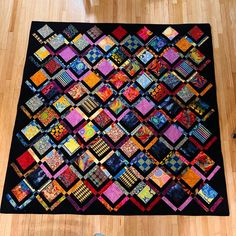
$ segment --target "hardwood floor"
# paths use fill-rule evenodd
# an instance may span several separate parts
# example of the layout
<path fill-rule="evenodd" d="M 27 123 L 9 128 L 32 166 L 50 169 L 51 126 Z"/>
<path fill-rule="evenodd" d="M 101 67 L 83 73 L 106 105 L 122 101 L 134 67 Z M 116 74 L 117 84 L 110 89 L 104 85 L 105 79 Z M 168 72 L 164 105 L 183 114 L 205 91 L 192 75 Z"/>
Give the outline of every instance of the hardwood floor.
<path fill-rule="evenodd" d="M 99 232 L 109 236 L 124 236 L 188 235 L 194 236 L 217 235 L 236 235 L 236 139 L 231 138 L 233 130 L 236 129 L 236 0 L 134 0 L 36 0 L 0 0 L 0 131 L 0 171 L 1 175 L 0 182 L 0 189 L 2 190 L 8 158 L 19 93 L 22 79 L 22 75 L 27 46 L 28 34 L 32 20 L 56 21 L 114 22 L 145 23 L 176 23 L 199 22 L 208 22 L 212 25 L 213 36 L 216 79 L 222 143 L 230 209 L 230 217 L 195 217 L 161 216 L 139 217 L 133 216 L 129 217 L 64 215 L 59 216 L 43 215 L 0 215 L 0 235 L 24 236 L 31 235 L 68 235 L 91 236 Z"/>

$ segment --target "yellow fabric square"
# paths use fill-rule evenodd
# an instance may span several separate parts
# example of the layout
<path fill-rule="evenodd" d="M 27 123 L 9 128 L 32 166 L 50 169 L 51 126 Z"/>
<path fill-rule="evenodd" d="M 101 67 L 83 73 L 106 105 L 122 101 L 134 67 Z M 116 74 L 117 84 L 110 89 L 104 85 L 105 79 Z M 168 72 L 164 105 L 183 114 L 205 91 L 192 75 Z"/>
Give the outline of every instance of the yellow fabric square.
<path fill-rule="evenodd" d="M 79 150 L 80 145 L 76 142 L 76 140 L 72 138 L 71 138 L 63 145 L 71 152 L 69 153 L 74 153 L 78 148 Z"/>
<path fill-rule="evenodd" d="M 49 52 L 44 46 L 42 47 L 38 50 L 35 52 L 35 54 L 38 58 L 38 59 L 42 61 L 43 60 L 48 56 L 51 54 Z"/>
<path fill-rule="evenodd" d="M 22 131 L 27 139 L 30 140 L 36 135 L 40 132 L 40 131 L 37 126 L 31 125 L 30 125 L 26 127 L 27 128 Z"/>

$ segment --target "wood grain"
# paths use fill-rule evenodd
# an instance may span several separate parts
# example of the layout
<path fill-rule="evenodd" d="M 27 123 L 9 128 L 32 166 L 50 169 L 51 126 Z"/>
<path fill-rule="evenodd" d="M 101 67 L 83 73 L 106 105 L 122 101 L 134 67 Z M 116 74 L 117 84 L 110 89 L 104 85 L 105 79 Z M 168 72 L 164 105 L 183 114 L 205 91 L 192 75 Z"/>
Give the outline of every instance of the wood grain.
<path fill-rule="evenodd" d="M 23 68 L 27 47 L 27 43 L 31 20 L 90 22 L 157 23 L 175 23 L 208 22 L 212 25 L 217 89 L 222 144 L 230 207 L 230 217 L 207 217 L 153 216 L 149 217 L 125 216 L 113 216 L 47 215 L 0 215 L 0 235 L 24 236 L 33 235 L 54 235 L 59 236 L 68 235 L 91 236 L 99 232 L 109 236 L 140 236 L 169 235 L 182 236 L 189 235 L 193 236 L 212 235 L 236 235 L 236 141 L 231 138 L 232 133 L 236 126 L 236 0 L 130 0 L 32 0 L 0 0 L 0 131 L 0 171 L 1 175 L 0 182 L 0 187 L 2 191 L 10 147 L 11 139 L 22 78 Z"/>

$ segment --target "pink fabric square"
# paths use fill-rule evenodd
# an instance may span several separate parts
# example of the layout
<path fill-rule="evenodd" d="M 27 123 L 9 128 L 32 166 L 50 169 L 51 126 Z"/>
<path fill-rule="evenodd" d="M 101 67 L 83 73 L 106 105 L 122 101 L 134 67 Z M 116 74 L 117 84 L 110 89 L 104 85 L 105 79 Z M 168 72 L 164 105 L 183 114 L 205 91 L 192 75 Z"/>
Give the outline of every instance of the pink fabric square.
<path fill-rule="evenodd" d="M 173 143 L 175 143 L 182 135 L 182 131 L 177 126 L 173 125 L 171 125 L 164 133 L 165 136 Z"/>
<path fill-rule="evenodd" d="M 114 183 L 103 193 L 113 204 L 114 204 L 123 194 L 122 190 Z"/>
<path fill-rule="evenodd" d="M 104 59 L 100 64 L 98 67 L 99 71 L 101 71 L 105 76 L 109 74 L 113 69 L 113 67 L 108 61 Z"/>
<path fill-rule="evenodd" d="M 73 127 L 77 125 L 83 118 L 81 114 L 79 113 L 77 109 L 75 109 L 71 111 L 66 117 L 66 119 Z"/>
<path fill-rule="evenodd" d="M 73 58 L 76 54 L 74 52 L 70 47 L 66 47 L 66 48 L 62 50 L 59 54 L 63 59 L 67 62 Z"/>
<path fill-rule="evenodd" d="M 148 101 L 146 98 L 142 98 L 142 99 L 136 106 L 137 109 L 144 115 L 146 115 L 154 106 L 154 104 L 153 103 Z"/>

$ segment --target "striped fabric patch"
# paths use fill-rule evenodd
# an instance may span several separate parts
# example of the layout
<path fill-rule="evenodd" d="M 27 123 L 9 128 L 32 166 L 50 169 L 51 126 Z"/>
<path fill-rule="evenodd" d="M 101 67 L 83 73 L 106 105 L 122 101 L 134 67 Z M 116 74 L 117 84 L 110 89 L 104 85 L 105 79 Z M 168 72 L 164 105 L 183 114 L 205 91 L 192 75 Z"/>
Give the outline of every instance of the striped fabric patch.
<path fill-rule="evenodd" d="M 204 144 L 210 137 L 212 135 L 210 131 L 207 129 L 201 124 L 197 125 L 193 130 L 192 135 L 196 137 L 199 141 Z"/>
<path fill-rule="evenodd" d="M 188 61 L 184 61 L 176 67 L 176 70 L 185 77 L 187 77 L 193 70 L 193 69 Z"/>
<path fill-rule="evenodd" d="M 65 87 L 73 81 L 73 80 L 70 76 L 65 70 L 62 74 L 61 72 L 61 74 L 57 79 L 59 83 L 60 81 L 60 84 L 64 87 Z"/>
<path fill-rule="evenodd" d="M 83 102 L 84 103 L 80 106 L 87 112 L 90 113 L 95 110 L 98 106 L 98 104 L 93 98 L 89 97 Z"/>

